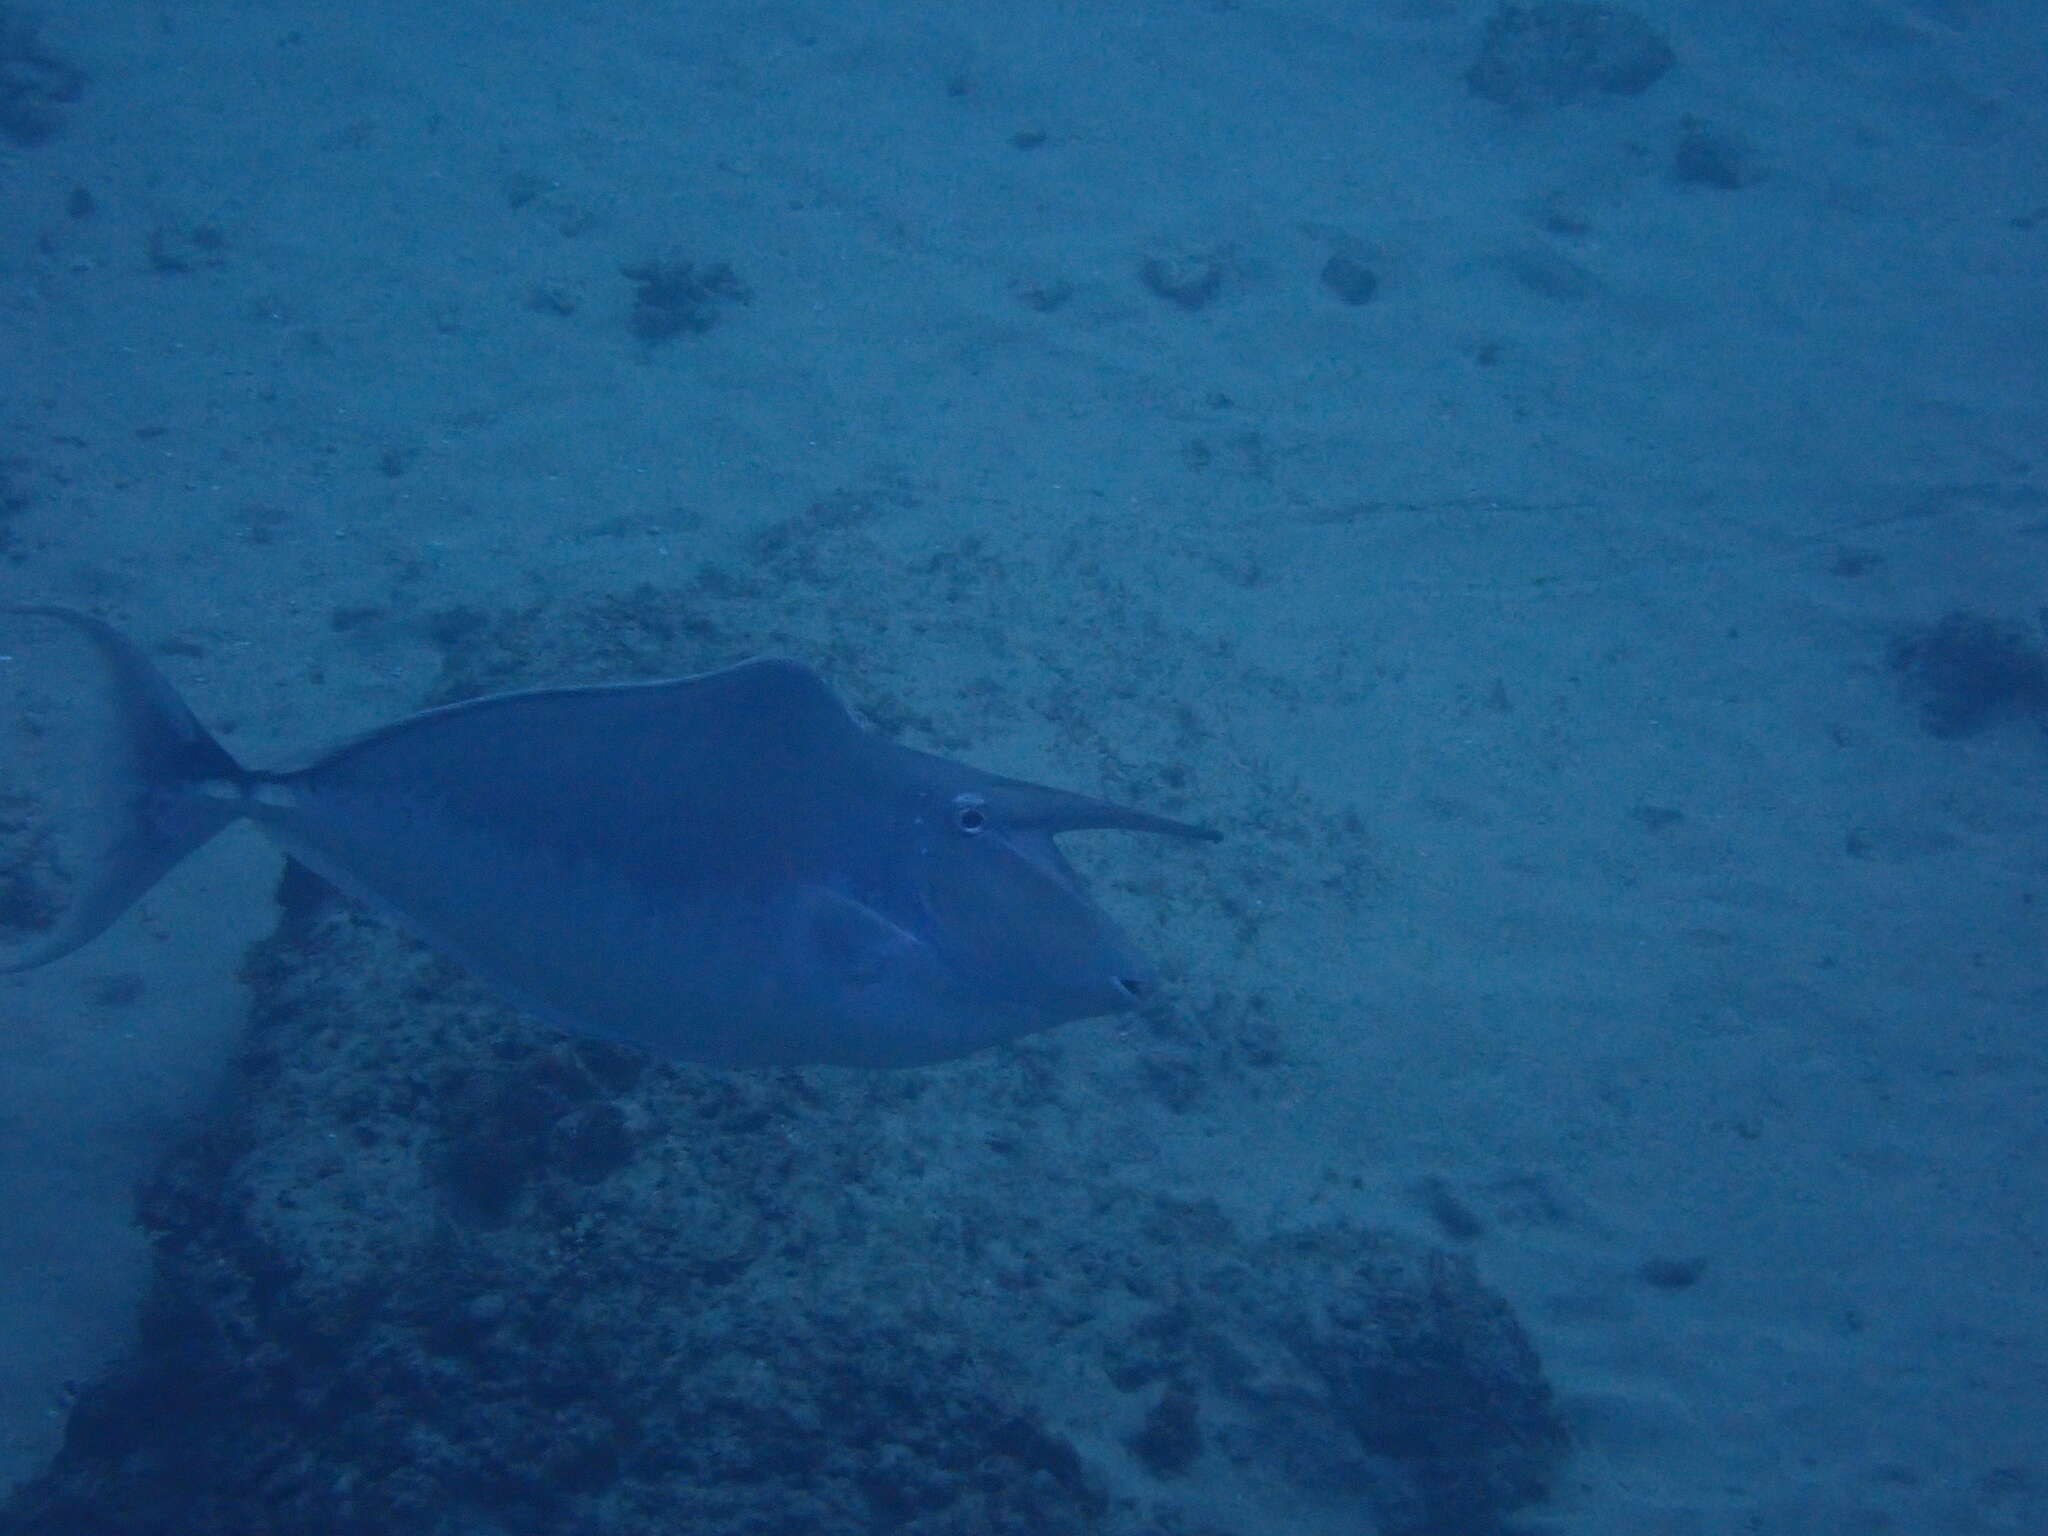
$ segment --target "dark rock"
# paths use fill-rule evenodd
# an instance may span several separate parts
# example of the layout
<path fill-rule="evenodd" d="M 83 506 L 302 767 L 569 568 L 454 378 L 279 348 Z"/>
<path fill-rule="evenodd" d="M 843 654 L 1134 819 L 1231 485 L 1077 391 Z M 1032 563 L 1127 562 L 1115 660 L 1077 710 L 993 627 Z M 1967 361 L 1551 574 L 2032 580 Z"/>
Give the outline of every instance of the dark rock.
<path fill-rule="evenodd" d="M 1602 292 L 1602 282 L 1590 269 L 1562 252 L 1545 245 L 1518 245 L 1502 254 L 1501 263 L 1505 271 L 1522 287 L 1532 294 L 1550 300 L 1569 303 L 1583 302 Z"/>
<path fill-rule="evenodd" d="M 1327 260 L 1320 274 L 1323 285 L 1346 304 L 1359 305 L 1368 302 L 1377 291 L 1378 278 L 1372 269 L 1353 257 L 1337 253 Z"/>
<path fill-rule="evenodd" d="M 1637 95 L 1647 90 L 1669 70 L 1675 59 L 1668 45 L 1641 17 L 1620 8 L 1574 0 L 1554 0 L 1533 6 L 1501 5 L 1488 20 L 1479 55 L 1464 77 L 1473 95 L 1518 109 L 1564 105 L 1602 94 Z"/>
<path fill-rule="evenodd" d="M 1460 1242 L 1469 1242 L 1485 1234 L 1485 1224 L 1464 1200 L 1460 1199 L 1443 1179 L 1433 1176 L 1422 1181 L 1416 1192 L 1423 1207 L 1431 1216 L 1445 1236 Z"/>
<path fill-rule="evenodd" d="M 1223 260 L 1212 254 L 1190 254 L 1177 256 L 1148 258 L 1141 264 L 1139 276 L 1144 286 L 1156 295 L 1190 312 L 1204 308 L 1218 296 L 1223 285 L 1225 270 Z"/>
<path fill-rule="evenodd" d="M 152 229 L 147 239 L 146 254 L 151 270 L 161 274 L 184 274 L 196 271 L 217 269 L 225 265 L 228 242 L 224 231 L 214 224 L 188 226 L 160 225 Z"/>
<path fill-rule="evenodd" d="M 1762 179 L 1752 146 L 1740 134 L 1688 117 L 1683 123 L 1673 159 L 1673 176 L 1682 184 L 1704 186 L 1719 190 L 1738 190 Z"/>
<path fill-rule="evenodd" d="M 1074 297 L 1074 289 L 1071 283 L 1055 278 L 1041 279 L 1019 279 L 1011 284 L 1010 291 L 1017 300 L 1028 308 L 1041 313 L 1050 313 L 1066 305 Z"/>
<path fill-rule="evenodd" d="M 0 955 L 9 950 L 18 953 L 32 943 L 41 942 L 69 906 L 75 884 L 60 839 L 52 834 L 53 807 L 38 795 L 0 792 Z"/>
<path fill-rule="evenodd" d="M 52 138 L 62 127 L 64 109 L 82 96 L 86 77 L 81 70 L 50 52 L 41 42 L 36 20 L 0 5 L 0 134 L 19 145 L 32 146 Z"/>
<path fill-rule="evenodd" d="M 1324 1231 L 1267 1245 L 1266 1260 L 1290 1300 L 1275 1328 L 1326 1389 L 1330 1406 L 1375 1462 L 1376 1513 L 1385 1536 L 1491 1531 L 1502 1513 L 1543 1498 L 1566 1436 L 1531 1346 L 1504 1302 L 1478 1282 L 1472 1262 L 1460 1255 Z"/>
<path fill-rule="evenodd" d="M 2048 712 L 2048 654 L 2018 626 L 1959 610 L 1930 626 L 1912 629 L 1897 636 L 1890 645 L 1890 663 L 1901 676 L 1904 695 L 1918 708 L 1924 728 L 1931 735 L 1952 739 L 1976 734 L 2006 718 Z"/>
<path fill-rule="evenodd" d="M 683 334 L 695 334 L 710 330 L 723 306 L 750 302 L 751 291 L 728 264 L 721 262 L 700 267 L 692 261 L 675 258 L 655 258 L 622 266 L 621 273 L 634 286 L 629 321 L 630 330 L 643 341 L 658 342 Z"/>
<path fill-rule="evenodd" d="M 1169 1387 L 1148 1413 L 1142 1428 L 1128 1441 L 1132 1452 L 1155 1476 L 1172 1477 L 1185 1472 L 1201 1454 L 1202 1438 L 1198 1418 L 1198 1401 L 1193 1393 L 1178 1387 Z"/>
<path fill-rule="evenodd" d="M 1698 1257 L 1656 1257 L 1644 1261 L 1638 1272 L 1641 1279 L 1653 1288 L 1672 1291 L 1687 1289 L 1698 1283 L 1705 1271 L 1707 1261 Z"/>

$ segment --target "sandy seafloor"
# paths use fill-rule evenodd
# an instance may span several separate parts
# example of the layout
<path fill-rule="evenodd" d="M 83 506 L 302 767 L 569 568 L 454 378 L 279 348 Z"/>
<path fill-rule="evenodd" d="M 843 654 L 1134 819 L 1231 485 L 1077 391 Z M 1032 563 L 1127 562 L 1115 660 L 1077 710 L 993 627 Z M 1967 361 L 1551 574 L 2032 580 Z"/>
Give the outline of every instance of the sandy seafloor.
<path fill-rule="evenodd" d="M 1466 89 L 1490 6 L 1445 0 L 1115 5 L 122 5 L 52 6 L 41 40 L 87 75 L 53 135 L 0 158 L 0 447 L 8 479 L 4 592 L 95 608 L 142 636 L 238 753 L 261 764 L 408 710 L 435 675 L 426 614 L 614 592 L 739 559 L 761 529 L 836 497 L 872 516 L 874 567 L 822 573 L 821 589 L 873 594 L 936 553 L 1040 574 L 1043 619 L 1015 633 L 1017 685 L 1115 724 L 1132 655 L 1183 646 L 1189 733 L 1133 741 L 1128 767 L 1175 753 L 1194 793 L 1253 770 L 1289 798 L 1212 808 L 1236 847 L 1269 850 L 1287 906 L 1146 935 L 1172 971 L 1264 996 L 1288 1059 L 1286 1091 L 1205 1108 L 1156 1176 L 1269 1232 L 1332 1214 L 1440 1238 L 1420 1188 L 1450 1189 L 1486 1223 L 1472 1251 L 1532 1331 L 1578 1441 L 1545 1527 L 1583 1533 L 2048 1531 L 2048 981 L 2048 748 L 2024 710 L 1961 738 L 1926 732 L 1887 657 L 1899 636 L 1959 609 L 2041 636 L 2048 513 L 2039 467 L 2048 322 L 2048 13 L 1992 0 L 1645 1 L 1676 62 L 1649 90 L 1513 111 Z M 240 832 L 192 862 L 92 951 L 0 989 L 0 1474 L 25 1478 L 56 1448 L 66 1393 L 124 1345 L 147 1264 L 129 1193 L 217 1082 L 237 1039 L 240 950 L 268 925 L 275 856 Z M 702 333 L 636 338 L 623 266 L 655 257 L 729 263 L 751 293 Z M 1105 780 L 1028 710 L 963 757 L 1086 790 Z M 1704 127 L 1740 151 L 1732 187 L 1680 176 L 1676 146 Z M 1147 259 L 1215 270 L 1214 300 L 1184 309 L 1140 280 Z M 1318 279 L 1334 253 L 1378 276 L 1370 301 L 1346 305 Z M 1288 837 L 1289 802 L 1345 837 Z M 1649 1262 L 1698 1267 L 1691 1285 L 1646 1284 Z"/>

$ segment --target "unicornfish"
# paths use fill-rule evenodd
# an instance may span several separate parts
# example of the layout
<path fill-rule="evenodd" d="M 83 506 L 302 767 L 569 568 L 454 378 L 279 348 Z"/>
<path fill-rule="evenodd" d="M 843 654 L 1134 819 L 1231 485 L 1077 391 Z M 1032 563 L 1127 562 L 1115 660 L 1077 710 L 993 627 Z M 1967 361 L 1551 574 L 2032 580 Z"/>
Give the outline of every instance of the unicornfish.
<path fill-rule="evenodd" d="M 859 722 L 807 665 L 765 658 L 682 679 L 515 692 L 430 710 L 368 732 L 285 772 L 244 768 L 209 734 L 148 657 L 106 622 L 66 607 L 8 609 L 65 624 L 88 641 L 107 679 L 115 734 L 104 819 L 67 911 L 5 970 L 27 970 L 71 953 L 103 931 L 184 857 L 234 820 L 254 821 L 284 853 L 485 979 L 515 1004 L 569 1031 L 631 1045 L 660 1058 L 719 1065 L 896 1067 L 941 1061 L 1064 1022 L 1133 1009 L 1153 992 L 1153 973 L 1087 891 L 1054 842 L 1061 833 L 1106 828 L 1212 840 L 1213 831 L 1115 804 L 998 776 L 894 743 Z"/>

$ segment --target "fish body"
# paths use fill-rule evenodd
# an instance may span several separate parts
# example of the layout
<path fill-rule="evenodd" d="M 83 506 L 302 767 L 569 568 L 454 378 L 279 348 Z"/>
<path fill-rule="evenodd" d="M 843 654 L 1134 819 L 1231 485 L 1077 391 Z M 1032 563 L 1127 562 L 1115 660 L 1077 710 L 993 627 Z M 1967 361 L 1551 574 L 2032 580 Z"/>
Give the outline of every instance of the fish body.
<path fill-rule="evenodd" d="M 344 743 L 289 771 L 246 770 L 219 746 L 144 655 L 109 625 L 72 609 L 13 609 L 66 623 L 92 643 L 111 680 L 121 728 L 103 847 L 70 913 L 10 970 L 44 964 L 88 942 L 185 855 L 233 819 L 251 818 L 290 856 L 491 982 L 514 1002 L 566 1029 L 632 1045 L 662 1058 L 730 1066 L 904 1066 L 943 1060 L 1052 1025 L 1135 1007 L 1152 989 L 1151 971 L 1087 894 L 1053 841 L 1061 832 L 1109 827 L 1208 839 L 1205 829 L 974 769 L 893 743 L 857 722 L 814 671 L 792 660 L 759 660 L 685 679 L 504 694 L 415 715 Z"/>

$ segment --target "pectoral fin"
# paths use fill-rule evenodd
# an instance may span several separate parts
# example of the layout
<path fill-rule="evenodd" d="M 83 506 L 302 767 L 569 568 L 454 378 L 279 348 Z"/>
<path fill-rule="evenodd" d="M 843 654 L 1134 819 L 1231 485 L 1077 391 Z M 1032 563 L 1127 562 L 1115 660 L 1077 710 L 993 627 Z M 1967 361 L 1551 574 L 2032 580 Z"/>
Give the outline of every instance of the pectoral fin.
<path fill-rule="evenodd" d="M 927 947 L 913 934 L 863 902 L 827 887 L 805 886 L 800 893 L 792 951 L 815 978 L 828 985 L 867 990 L 900 978 L 927 962 Z"/>

